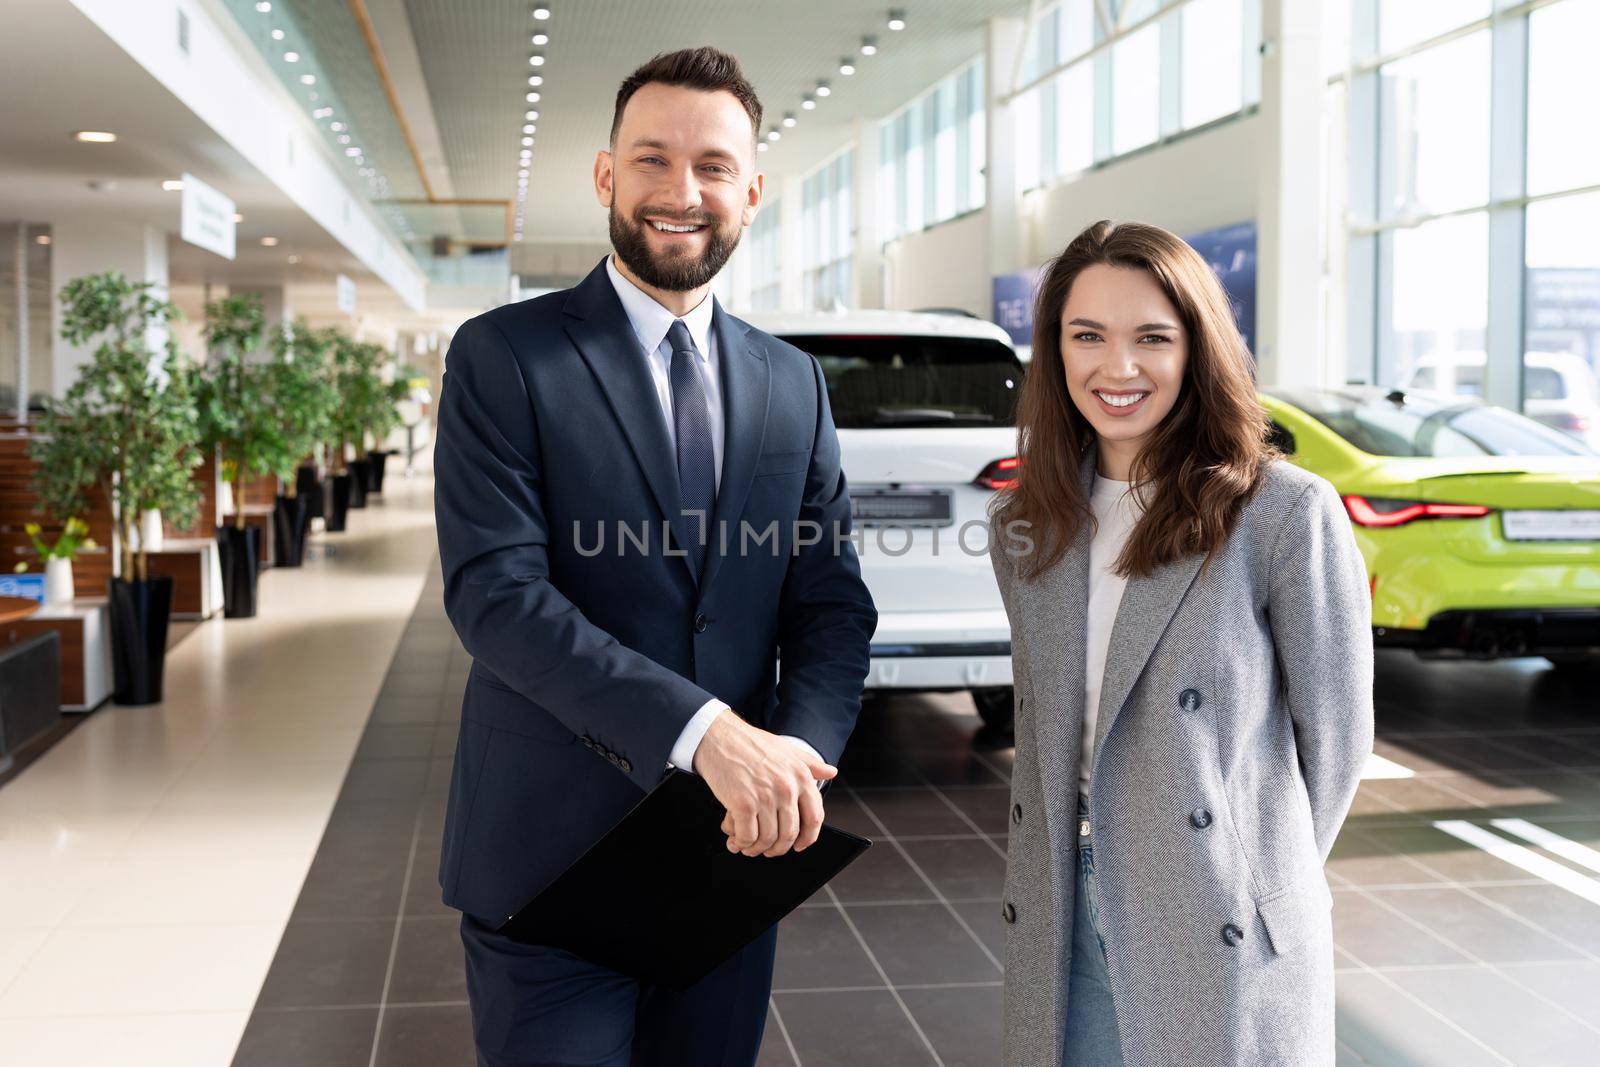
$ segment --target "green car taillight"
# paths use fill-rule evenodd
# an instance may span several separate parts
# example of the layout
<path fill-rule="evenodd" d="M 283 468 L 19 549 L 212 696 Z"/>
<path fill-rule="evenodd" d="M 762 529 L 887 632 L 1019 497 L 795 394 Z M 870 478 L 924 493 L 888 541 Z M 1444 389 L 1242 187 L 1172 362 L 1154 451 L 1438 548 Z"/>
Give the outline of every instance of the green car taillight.
<path fill-rule="evenodd" d="M 1481 518 L 1490 514 L 1491 508 L 1478 505 L 1453 504 L 1365 497 L 1357 495 L 1347 495 L 1342 498 L 1351 520 L 1361 526 L 1373 528 L 1396 527 L 1420 520 L 1437 519 Z"/>

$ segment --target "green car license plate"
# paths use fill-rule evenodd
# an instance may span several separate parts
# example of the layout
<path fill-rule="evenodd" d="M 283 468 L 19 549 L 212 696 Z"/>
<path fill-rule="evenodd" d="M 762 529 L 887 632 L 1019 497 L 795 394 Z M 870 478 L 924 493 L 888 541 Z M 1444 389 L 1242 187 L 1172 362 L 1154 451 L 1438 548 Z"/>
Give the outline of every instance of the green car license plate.
<path fill-rule="evenodd" d="M 1508 510 L 1503 513 L 1503 527 L 1506 539 L 1514 541 L 1600 541 L 1600 510 Z"/>

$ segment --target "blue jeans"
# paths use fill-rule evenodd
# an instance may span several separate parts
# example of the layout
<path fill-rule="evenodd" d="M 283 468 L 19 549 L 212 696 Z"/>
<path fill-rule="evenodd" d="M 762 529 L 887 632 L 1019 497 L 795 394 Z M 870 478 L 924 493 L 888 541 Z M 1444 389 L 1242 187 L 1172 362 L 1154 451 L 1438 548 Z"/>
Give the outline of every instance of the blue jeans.
<path fill-rule="evenodd" d="M 1068 1003 L 1063 1046 L 1062 1067 L 1122 1067 L 1120 1039 L 1099 919 L 1099 895 L 1093 860 L 1092 837 L 1079 836 L 1077 887 L 1073 920 L 1071 968 L 1067 993 Z M 1080 795 L 1078 819 L 1080 823 L 1089 818 L 1087 800 Z"/>

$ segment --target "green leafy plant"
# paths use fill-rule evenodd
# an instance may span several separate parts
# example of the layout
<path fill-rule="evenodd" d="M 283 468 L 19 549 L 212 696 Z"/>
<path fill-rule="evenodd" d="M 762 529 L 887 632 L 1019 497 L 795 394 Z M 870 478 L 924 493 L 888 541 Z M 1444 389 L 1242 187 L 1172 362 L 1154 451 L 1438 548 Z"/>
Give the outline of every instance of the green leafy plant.
<path fill-rule="evenodd" d="M 263 344 L 265 332 L 264 314 L 260 298 L 253 294 L 239 294 L 206 305 L 206 336 L 211 350 L 203 372 L 197 375 L 195 390 L 200 417 L 201 442 L 208 448 L 216 448 L 224 477 L 233 484 L 235 527 L 245 528 L 246 480 L 250 473 L 271 474 L 285 443 L 273 389 L 275 375 L 270 364 L 250 360 L 250 355 Z"/>
<path fill-rule="evenodd" d="M 273 339 L 274 360 L 270 365 L 271 388 L 280 425 L 280 438 L 271 458 L 271 465 L 289 499 L 297 496 L 297 468 L 330 433 L 339 398 L 331 364 L 338 335 L 333 329 L 313 329 L 302 321 L 296 323 L 292 330 Z"/>
<path fill-rule="evenodd" d="M 43 538 L 41 524 L 34 522 L 25 523 L 24 530 L 31 540 L 35 552 L 41 561 L 53 559 L 73 560 L 80 550 L 91 550 L 98 547 L 93 538 L 88 537 L 89 527 L 85 521 L 75 516 L 68 518 L 54 544 L 50 543 Z M 22 560 L 13 567 L 14 573 L 25 573 L 30 565 Z"/>
<path fill-rule="evenodd" d="M 337 473 L 347 473 L 345 454 L 347 446 L 353 445 L 358 458 L 365 458 L 367 451 L 367 435 L 378 430 L 386 434 L 393 426 L 386 419 L 398 417 L 388 396 L 388 388 L 382 377 L 382 369 L 388 359 L 388 353 L 381 345 L 363 342 L 341 335 L 335 347 L 335 379 L 339 401 L 333 420 L 333 428 L 336 441 Z"/>
<path fill-rule="evenodd" d="M 165 326 L 179 315 L 174 305 L 156 295 L 150 283 L 132 283 L 118 271 L 72 279 L 61 291 L 61 336 L 74 346 L 99 341 L 64 397 L 47 399 L 37 435 L 29 442 L 29 454 L 39 465 L 32 482 L 42 513 L 74 516 L 90 510 L 89 490 L 98 488 L 111 503 L 116 519 L 123 580 L 148 579 L 148 557 L 143 545 L 135 552 L 133 531 L 146 510 L 157 508 L 179 529 L 192 528 L 197 518 L 199 494 L 190 474 L 200 463 L 198 416 L 187 373 Z M 164 333 L 167 339 L 156 345 L 153 340 Z"/>

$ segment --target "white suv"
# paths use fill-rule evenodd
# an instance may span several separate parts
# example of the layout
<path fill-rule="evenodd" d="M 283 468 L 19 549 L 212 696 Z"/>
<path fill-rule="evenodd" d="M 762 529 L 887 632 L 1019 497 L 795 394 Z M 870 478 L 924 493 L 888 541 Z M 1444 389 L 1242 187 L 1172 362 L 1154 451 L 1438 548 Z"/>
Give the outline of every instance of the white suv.
<path fill-rule="evenodd" d="M 1010 632 L 987 552 L 987 505 L 1016 469 L 1014 411 L 1024 371 L 1006 332 L 992 323 L 959 314 L 864 310 L 860 311 L 749 314 L 747 321 L 818 357 L 825 376 L 851 498 L 862 572 L 879 612 L 866 690 L 969 691 L 986 726 L 1009 731 L 1012 715 Z"/>

